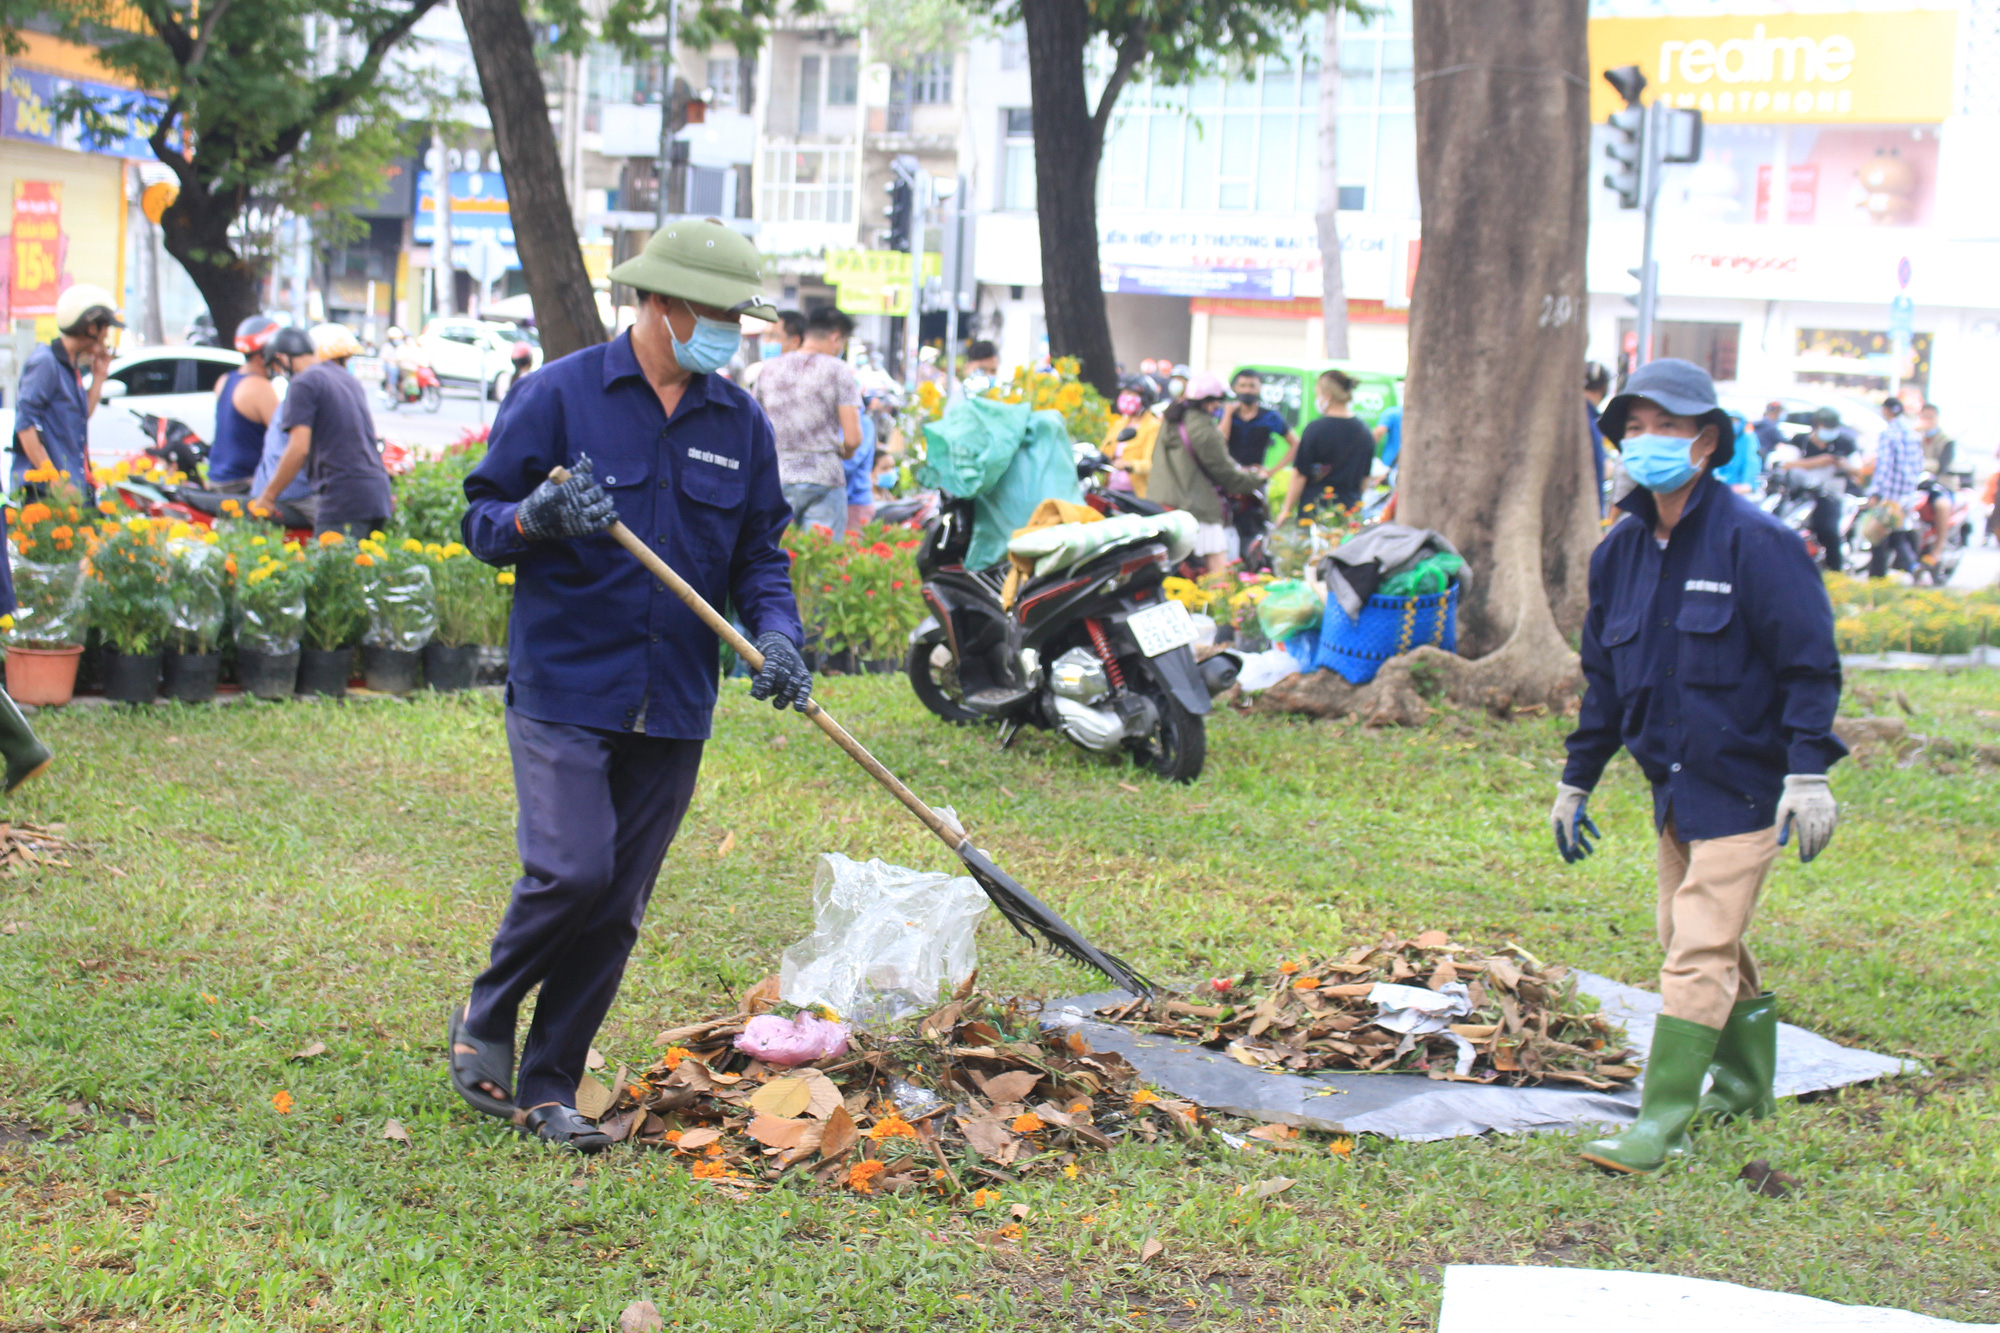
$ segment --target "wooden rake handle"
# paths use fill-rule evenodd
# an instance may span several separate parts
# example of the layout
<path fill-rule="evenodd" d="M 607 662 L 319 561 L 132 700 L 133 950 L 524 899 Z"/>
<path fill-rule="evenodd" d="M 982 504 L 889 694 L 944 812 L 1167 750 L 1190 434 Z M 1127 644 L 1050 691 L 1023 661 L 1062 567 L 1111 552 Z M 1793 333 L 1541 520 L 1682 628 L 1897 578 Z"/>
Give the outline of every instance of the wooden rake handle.
<path fill-rule="evenodd" d="M 809 700 L 802 710 L 828 737 L 955 852 L 970 839 L 908 788 L 827 712 L 817 700 Z M 621 522 L 615 519 L 606 531 L 688 607 L 755 671 L 762 669 L 764 655 L 655 552 Z M 552 470 L 548 479 L 559 484 L 569 478 L 568 470 L 560 466 Z"/>

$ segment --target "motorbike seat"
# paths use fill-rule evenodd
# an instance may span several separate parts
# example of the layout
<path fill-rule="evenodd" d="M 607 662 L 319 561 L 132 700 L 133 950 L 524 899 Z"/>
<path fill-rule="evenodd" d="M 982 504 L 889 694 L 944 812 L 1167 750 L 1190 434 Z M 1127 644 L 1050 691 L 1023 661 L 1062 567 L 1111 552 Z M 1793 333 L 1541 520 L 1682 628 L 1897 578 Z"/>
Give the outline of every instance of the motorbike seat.
<path fill-rule="evenodd" d="M 1093 553 L 1075 566 L 1061 566 L 1046 573 L 1028 578 L 1018 591 L 1015 606 L 1017 612 L 1038 593 L 1072 580 L 1084 569 L 1105 564 L 1116 557 L 1121 562 L 1144 551 L 1163 562 L 1168 554 L 1166 546 L 1155 537 L 1148 536 L 1105 548 Z"/>

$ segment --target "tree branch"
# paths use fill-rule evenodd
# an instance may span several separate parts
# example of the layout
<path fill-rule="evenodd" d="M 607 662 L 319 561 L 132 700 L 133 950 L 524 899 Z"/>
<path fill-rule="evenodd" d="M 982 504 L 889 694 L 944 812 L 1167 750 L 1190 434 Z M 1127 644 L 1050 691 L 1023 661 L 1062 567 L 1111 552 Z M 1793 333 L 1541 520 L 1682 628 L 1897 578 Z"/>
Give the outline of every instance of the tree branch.
<path fill-rule="evenodd" d="M 1112 111 L 1125 83 L 1145 54 L 1145 29 L 1142 20 L 1135 19 L 1115 47 L 1115 62 L 1113 70 L 1100 96 L 1099 103 L 1092 117 L 1092 124 L 1099 146 L 1103 144 Z"/>
<path fill-rule="evenodd" d="M 139 8 L 169 51 L 178 66 L 185 72 L 193 47 L 193 42 L 168 5 L 155 1 L 151 3 L 141 4 Z"/>
<path fill-rule="evenodd" d="M 173 125 L 182 113 L 182 95 L 177 93 L 165 107 L 148 142 L 157 159 L 170 168 L 175 174 L 184 190 L 194 188 L 195 178 L 192 164 L 183 153 L 168 146 L 168 138 Z"/>
<path fill-rule="evenodd" d="M 213 38 L 223 18 L 230 8 L 234 0 L 215 0 L 204 22 L 185 65 L 184 76 L 191 79 L 196 74 L 204 59 Z"/>
<path fill-rule="evenodd" d="M 372 85 L 381 63 L 390 49 L 407 34 L 439 0 L 413 0 L 410 9 L 371 39 L 362 59 L 346 77 L 329 81 L 315 98 L 311 113 L 276 136 L 267 152 L 259 155 L 262 161 L 275 162 L 297 150 L 307 131 L 340 110 L 359 92 Z"/>

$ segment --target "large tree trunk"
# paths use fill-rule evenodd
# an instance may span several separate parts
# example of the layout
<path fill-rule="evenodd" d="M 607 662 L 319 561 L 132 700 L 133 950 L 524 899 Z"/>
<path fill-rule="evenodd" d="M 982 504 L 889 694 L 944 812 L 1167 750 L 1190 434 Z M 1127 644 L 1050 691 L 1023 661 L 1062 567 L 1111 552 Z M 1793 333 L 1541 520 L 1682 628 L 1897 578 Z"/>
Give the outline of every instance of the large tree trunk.
<path fill-rule="evenodd" d="M 1051 354 L 1079 358 L 1082 378 L 1110 398 L 1116 392 L 1116 365 L 1101 284 L 1096 204 L 1104 121 L 1093 115 L 1085 85 L 1084 54 L 1091 37 L 1091 22 L 1084 0 L 1022 0 L 1021 10 L 1026 30 L 1033 106 L 1037 203 L 1042 256 L 1042 293 Z"/>
<path fill-rule="evenodd" d="M 1317 206 L 1317 229 L 1323 279 L 1324 354 L 1328 359 L 1345 360 L 1349 355 L 1347 307 L 1337 218 L 1339 191 L 1337 163 L 1337 129 L 1340 74 L 1339 11 L 1330 7 L 1325 15 L 1318 92 L 1318 150 L 1319 182 Z"/>
<path fill-rule="evenodd" d="M 162 216 L 161 226 L 164 246 L 183 266 L 206 302 L 220 346 L 229 347 L 239 322 L 260 311 L 259 291 L 264 277 L 261 267 L 237 255 L 229 233 L 246 202 L 240 194 L 216 195 L 199 179 L 190 183 L 185 176 L 177 198 Z"/>
<path fill-rule="evenodd" d="M 552 359 L 605 340 L 568 201 L 561 159 L 548 113 L 546 92 L 534 54 L 532 35 L 518 0 L 460 0 L 459 9 L 468 34 L 501 161 L 515 238 L 546 356 Z"/>

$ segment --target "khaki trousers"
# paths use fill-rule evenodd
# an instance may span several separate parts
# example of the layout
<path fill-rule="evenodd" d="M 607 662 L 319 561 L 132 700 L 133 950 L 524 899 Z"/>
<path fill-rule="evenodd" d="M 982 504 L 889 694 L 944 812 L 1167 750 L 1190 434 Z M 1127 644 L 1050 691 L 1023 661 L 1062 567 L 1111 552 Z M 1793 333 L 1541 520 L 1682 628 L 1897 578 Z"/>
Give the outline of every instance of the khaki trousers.
<path fill-rule="evenodd" d="M 1776 827 L 1728 837 L 1689 842 L 1680 840 L 1671 817 L 1660 834 L 1658 849 L 1658 934 L 1665 953 L 1660 979 L 1665 1014 L 1713 1028 L 1723 1028 L 1736 1001 L 1761 995 L 1761 978 L 1757 962 L 1743 941 L 1758 899 L 1777 856 Z"/>

